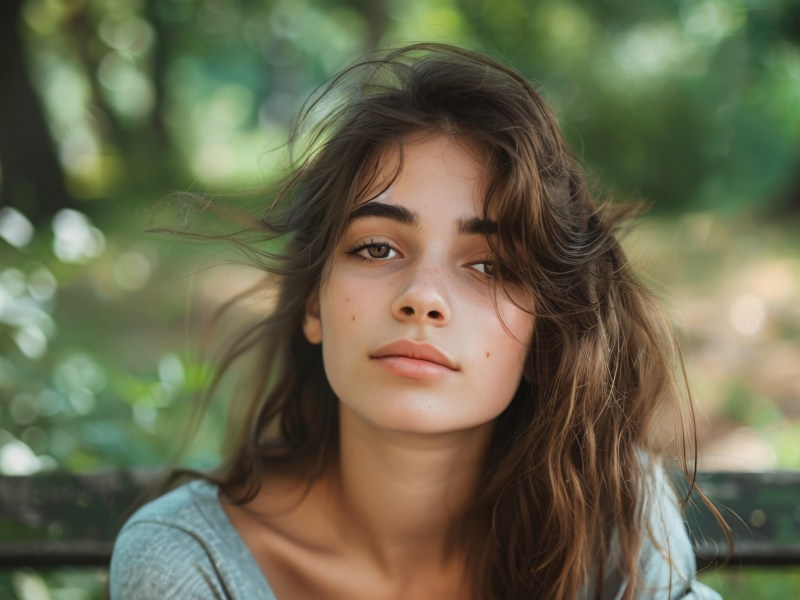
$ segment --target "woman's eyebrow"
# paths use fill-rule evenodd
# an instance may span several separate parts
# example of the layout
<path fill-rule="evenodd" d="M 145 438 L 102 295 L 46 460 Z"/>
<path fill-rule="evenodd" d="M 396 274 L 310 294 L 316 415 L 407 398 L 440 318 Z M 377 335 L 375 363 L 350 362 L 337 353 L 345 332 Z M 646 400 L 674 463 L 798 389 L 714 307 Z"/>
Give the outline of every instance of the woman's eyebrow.
<path fill-rule="evenodd" d="M 372 217 L 386 218 L 409 226 L 419 227 L 420 219 L 417 213 L 403 206 L 383 203 L 375 201 L 370 201 L 357 206 L 351 213 L 349 217 L 349 223 L 363 218 Z M 498 227 L 496 222 L 477 217 L 459 218 L 457 228 L 458 233 L 471 235 L 475 234 L 488 235 L 497 233 Z"/>
<path fill-rule="evenodd" d="M 469 218 L 463 218 L 458 220 L 458 232 L 461 234 L 478 234 L 487 235 L 496 234 L 498 230 L 498 226 L 496 222 L 477 217 L 473 217 Z"/>
<path fill-rule="evenodd" d="M 349 218 L 350 223 L 356 220 L 368 217 L 378 217 L 387 218 L 398 222 L 402 224 L 418 227 L 420 219 L 418 214 L 402 206 L 382 203 L 381 202 L 371 201 L 360 205 L 351 212 Z"/>

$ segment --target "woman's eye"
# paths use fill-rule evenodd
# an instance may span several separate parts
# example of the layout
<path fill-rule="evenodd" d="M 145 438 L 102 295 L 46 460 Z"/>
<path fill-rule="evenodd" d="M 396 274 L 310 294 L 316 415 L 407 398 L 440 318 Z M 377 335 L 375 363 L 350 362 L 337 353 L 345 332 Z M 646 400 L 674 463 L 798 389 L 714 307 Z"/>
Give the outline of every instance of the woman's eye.
<path fill-rule="evenodd" d="M 495 277 L 495 264 L 490 261 L 484 261 L 482 262 L 473 263 L 470 267 L 487 276 L 488 277 Z"/>
<path fill-rule="evenodd" d="M 387 242 L 371 242 L 362 244 L 352 249 L 349 254 L 360 257 L 365 260 L 385 260 L 397 257 L 398 251 Z"/>

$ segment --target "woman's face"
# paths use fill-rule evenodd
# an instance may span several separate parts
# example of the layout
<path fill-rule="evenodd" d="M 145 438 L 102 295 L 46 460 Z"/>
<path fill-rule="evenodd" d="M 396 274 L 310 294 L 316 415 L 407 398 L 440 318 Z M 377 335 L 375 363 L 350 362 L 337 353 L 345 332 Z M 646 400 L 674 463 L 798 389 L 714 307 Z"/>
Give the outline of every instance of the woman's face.
<path fill-rule="evenodd" d="M 303 330 L 311 343 L 321 343 L 325 370 L 332 388 L 345 408 L 378 428 L 418 433 L 443 433 L 473 428 L 490 423 L 508 406 L 519 384 L 534 326 L 533 316 L 516 306 L 500 289 L 494 295 L 491 278 L 493 258 L 485 235 L 493 230 L 482 213 L 485 172 L 474 151 L 450 136 L 410 136 L 404 144 L 402 168 L 395 182 L 383 193 L 353 209 L 347 231 L 336 247 L 318 296 L 310 301 Z M 398 152 L 387 151 L 378 174 L 390 178 L 399 158 Z"/>

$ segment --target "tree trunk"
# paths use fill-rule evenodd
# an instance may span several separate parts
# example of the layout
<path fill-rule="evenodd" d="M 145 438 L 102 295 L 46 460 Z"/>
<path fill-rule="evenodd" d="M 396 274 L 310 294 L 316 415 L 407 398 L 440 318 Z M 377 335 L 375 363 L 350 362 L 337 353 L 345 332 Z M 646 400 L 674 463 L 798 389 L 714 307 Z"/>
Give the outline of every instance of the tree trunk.
<path fill-rule="evenodd" d="M 4 0 L 0 5 L 0 165 L 2 169 L 0 192 L 0 204 L 13 206 L 22 212 L 37 225 L 41 225 L 62 207 L 74 205 L 74 201 L 65 186 L 62 168 L 57 156 L 40 100 L 30 80 L 20 28 L 20 16 L 23 0 Z"/>

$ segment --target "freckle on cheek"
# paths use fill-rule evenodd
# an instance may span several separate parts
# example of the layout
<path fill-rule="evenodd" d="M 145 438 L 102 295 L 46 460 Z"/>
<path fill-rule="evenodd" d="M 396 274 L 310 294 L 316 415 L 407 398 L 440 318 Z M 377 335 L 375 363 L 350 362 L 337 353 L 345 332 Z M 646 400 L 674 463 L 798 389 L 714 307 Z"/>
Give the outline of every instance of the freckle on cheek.
<path fill-rule="evenodd" d="M 352 319 L 350 320 L 355 321 L 356 319 L 356 315 L 354 315 L 356 314 L 352 315 Z"/>
<path fill-rule="evenodd" d="M 486 358 L 489 358 L 490 356 L 490 352 L 487 351 L 486 354 Z"/>

